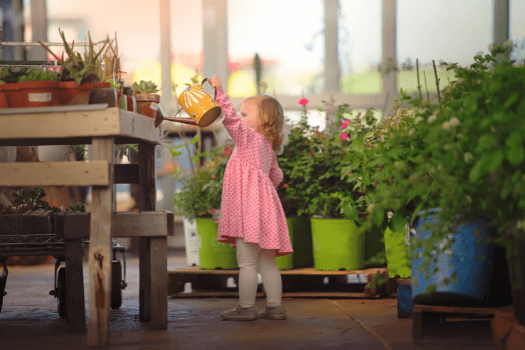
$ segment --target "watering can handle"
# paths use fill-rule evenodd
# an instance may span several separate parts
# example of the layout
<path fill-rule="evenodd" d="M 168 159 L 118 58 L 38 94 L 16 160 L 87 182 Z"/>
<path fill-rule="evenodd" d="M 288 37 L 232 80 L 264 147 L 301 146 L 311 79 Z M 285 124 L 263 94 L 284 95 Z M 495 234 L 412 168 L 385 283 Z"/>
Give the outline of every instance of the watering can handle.
<path fill-rule="evenodd" d="M 205 78 L 205 80 L 204 78 L 201 84 L 203 86 L 206 81 L 210 82 L 209 81 L 209 78 Z M 216 100 L 217 91 L 218 90 L 214 89 L 214 100 Z M 211 83 L 210 84 L 211 86 Z"/>

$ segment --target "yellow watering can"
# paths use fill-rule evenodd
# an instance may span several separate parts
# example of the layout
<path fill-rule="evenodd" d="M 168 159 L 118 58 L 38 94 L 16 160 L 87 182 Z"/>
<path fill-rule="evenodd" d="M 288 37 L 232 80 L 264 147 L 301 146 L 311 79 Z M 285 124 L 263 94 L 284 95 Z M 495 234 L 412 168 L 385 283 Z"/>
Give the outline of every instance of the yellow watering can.
<path fill-rule="evenodd" d="M 194 85 L 190 86 L 181 93 L 178 99 L 179 104 L 182 108 L 174 114 L 176 115 L 184 109 L 191 118 L 174 118 L 176 117 L 168 118 L 163 116 L 162 112 L 157 114 L 155 122 L 155 126 L 157 127 L 165 120 L 204 127 L 208 126 L 218 119 L 222 112 L 221 108 L 212 97 L 208 95 L 204 89 L 203 85 L 206 81 L 210 82 L 208 78 L 205 78 L 200 85 Z"/>

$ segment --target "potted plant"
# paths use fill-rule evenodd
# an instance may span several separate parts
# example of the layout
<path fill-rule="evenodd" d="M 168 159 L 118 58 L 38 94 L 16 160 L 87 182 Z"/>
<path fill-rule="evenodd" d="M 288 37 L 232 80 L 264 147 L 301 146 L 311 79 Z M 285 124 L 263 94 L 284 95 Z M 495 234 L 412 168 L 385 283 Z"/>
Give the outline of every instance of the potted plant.
<path fill-rule="evenodd" d="M 303 181 L 299 176 L 295 176 L 294 170 L 297 164 L 308 149 L 308 140 L 306 134 L 308 127 L 304 118 L 297 125 L 291 126 L 287 132 L 287 140 L 282 154 L 277 157 L 280 168 L 283 172 L 283 179 L 276 189 L 281 201 L 284 212 L 286 216 L 287 224 L 294 252 L 287 256 L 277 258 L 278 267 L 282 270 L 297 267 L 308 267 L 313 266 L 313 253 L 310 217 L 299 203 L 304 203 Z M 307 99 L 304 99 L 303 102 L 305 107 Z"/>
<path fill-rule="evenodd" d="M 508 48 L 493 48 L 490 55 L 474 57 L 475 63 L 465 68 L 452 64 L 446 64 L 449 70 L 454 70 L 457 79 L 448 87 L 438 94 L 438 104 L 402 94 L 402 102 L 412 102 L 414 118 L 407 118 L 387 142 L 390 161 L 383 164 L 389 181 L 385 181 L 377 188 L 387 194 L 373 203 L 373 216 L 381 220 L 387 210 L 408 212 L 417 235 L 412 239 L 412 286 L 420 301 L 439 303 L 463 301 L 447 299 L 446 293 L 456 293 L 465 301 L 484 303 L 491 301 L 505 302 L 508 279 L 504 273 L 494 271 L 500 260 L 498 255 L 502 251 L 494 246 L 494 241 L 506 247 L 509 259 L 517 256 L 512 249 L 521 238 L 519 222 L 523 216 L 521 207 L 523 191 L 519 180 L 523 174 L 524 143 L 520 133 L 524 125 L 520 117 L 525 91 L 523 66 L 507 59 L 497 62 L 496 54 L 506 55 Z M 494 297 L 495 285 L 502 292 Z M 515 300 L 513 304 L 524 305 Z"/>
<path fill-rule="evenodd" d="M 181 187 L 177 189 L 173 201 L 175 214 L 196 221 L 197 233 L 199 237 L 199 262 L 201 269 L 233 269 L 237 268 L 236 251 L 228 244 L 217 242 L 218 225 L 213 216 L 220 209 L 222 192 L 222 183 L 225 169 L 233 148 L 233 143 L 228 143 L 220 147 L 216 147 L 207 153 L 198 152 L 195 156 L 191 157 L 192 169 L 188 171 L 182 171 L 179 167 L 175 168 L 175 179 L 181 182 Z M 198 142 L 199 138 L 197 134 L 189 144 L 184 144 L 171 148 L 172 156 L 177 157 L 181 156 L 182 152 L 176 149 L 187 146 L 188 155 L 190 153 L 190 146 Z M 202 157 L 210 157 L 204 165 L 196 165 Z"/>
<path fill-rule="evenodd" d="M 93 87 L 103 87 L 99 74 L 102 69 L 102 55 L 107 45 L 111 46 L 112 43 L 109 38 L 101 42 L 103 44 L 99 50 L 95 50 L 95 46 L 88 31 L 89 45 L 87 50 L 83 55 L 75 50 L 74 41 L 70 45 L 67 41 L 63 32 L 59 27 L 59 32 L 64 44 L 64 49 L 67 56 L 68 57 L 64 58 L 64 53 L 60 56 L 52 52 L 50 48 L 41 42 L 39 42 L 57 61 L 61 65 L 57 74 L 58 78 L 60 91 L 59 98 L 59 104 L 64 105 L 70 105 L 87 104 L 89 101 L 90 94 Z"/>
<path fill-rule="evenodd" d="M 133 91 L 133 95 L 136 99 L 138 113 L 149 117 L 155 119 L 160 101 L 160 95 L 156 93 L 160 90 L 154 82 L 141 80 L 140 83 L 135 82 L 132 86 Z"/>
<path fill-rule="evenodd" d="M 11 66 L 1 68 L 0 75 L 0 80 L 4 82 L 1 86 L 6 98 L 8 105 L 13 108 L 51 106 L 58 105 L 58 101 L 57 90 L 58 86 L 56 73 L 49 71 L 42 71 L 35 68 L 28 69 L 24 68 L 17 71 L 13 71 Z"/>
<path fill-rule="evenodd" d="M 349 183 L 342 175 L 342 159 L 349 150 L 346 143 L 340 138 L 337 123 L 330 124 L 323 133 L 306 124 L 306 113 L 300 125 L 305 139 L 304 144 L 300 149 L 300 153 L 296 158 L 295 164 L 290 175 L 291 179 L 297 180 L 295 188 L 302 198 L 297 209 L 299 216 L 306 214 L 310 216 L 312 237 L 314 268 L 318 270 L 352 270 L 361 268 L 363 264 L 365 247 L 363 234 L 358 228 L 355 221 L 344 218 L 344 212 L 348 199 L 358 195 L 354 190 L 355 183 Z"/>
<path fill-rule="evenodd" d="M 361 221 L 362 229 L 367 232 L 367 266 L 383 266 L 386 262 L 390 279 L 396 277 L 406 278 L 410 277 L 410 253 L 408 243 L 406 239 L 406 221 L 405 212 L 387 213 L 388 220 L 384 220 L 380 211 L 371 211 L 373 215 L 369 215 L 368 208 L 372 208 L 375 202 L 381 199 L 390 200 L 381 183 L 388 180 L 388 173 L 383 171 L 384 163 L 392 161 L 388 156 L 392 154 L 389 150 L 388 141 L 392 131 L 398 128 L 405 118 L 412 118 L 407 109 L 398 108 L 395 114 L 384 118 L 380 121 L 376 121 L 371 109 L 367 110 L 365 114 L 360 113 L 354 118 L 344 120 L 341 125 L 341 138 L 350 142 L 351 152 L 346 154 L 343 160 L 344 164 L 343 172 L 349 181 L 356 181 L 359 187 L 359 192 L 364 195 L 360 197 L 361 203 L 348 202 L 345 213 L 348 218 Z M 341 104 L 338 108 L 338 113 L 345 112 L 349 106 Z M 358 206 L 368 209 L 365 215 L 359 215 Z M 384 245 L 378 245 L 383 241 Z"/>

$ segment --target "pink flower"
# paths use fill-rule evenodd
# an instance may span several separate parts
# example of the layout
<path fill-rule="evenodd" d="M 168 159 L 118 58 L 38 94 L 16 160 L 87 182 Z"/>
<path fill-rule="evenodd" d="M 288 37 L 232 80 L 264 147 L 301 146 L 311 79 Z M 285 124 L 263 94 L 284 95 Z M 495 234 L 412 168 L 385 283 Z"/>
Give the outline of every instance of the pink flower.
<path fill-rule="evenodd" d="M 215 175 L 211 175 L 212 178 L 216 178 L 216 176 Z"/>
<path fill-rule="evenodd" d="M 349 124 L 351 124 L 350 120 L 345 120 L 344 122 L 343 120 L 341 127 L 342 129 L 346 128 Z"/>
<path fill-rule="evenodd" d="M 309 103 L 309 100 L 305 98 L 302 98 L 299 102 L 299 104 L 304 106 L 305 105 Z"/>
<path fill-rule="evenodd" d="M 283 187 L 287 188 L 288 186 L 288 184 L 284 184 Z"/>
<path fill-rule="evenodd" d="M 347 140 L 348 136 L 348 133 L 343 133 L 342 132 L 341 137 L 343 140 Z"/>

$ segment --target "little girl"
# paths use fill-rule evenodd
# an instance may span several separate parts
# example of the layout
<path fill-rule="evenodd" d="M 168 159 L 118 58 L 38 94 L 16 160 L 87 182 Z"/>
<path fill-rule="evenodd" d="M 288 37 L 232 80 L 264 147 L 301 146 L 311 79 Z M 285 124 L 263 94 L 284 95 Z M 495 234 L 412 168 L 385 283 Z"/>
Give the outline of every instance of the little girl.
<path fill-rule="evenodd" d="M 213 88 L 217 90 L 216 100 L 223 110 L 225 115 L 223 123 L 236 146 L 227 165 L 224 176 L 218 235 L 218 241 L 231 244 L 236 250 L 239 273 L 239 305 L 234 309 L 221 313 L 223 320 L 254 320 L 258 318 L 273 319 L 286 319 L 286 312 L 282 304 L 282 282 L 280 273 L 274 257 L 284 256 L 293 253 L 286 221 L 280 200 L 275 189 L 282 180 L 283 174 L 278 165 L 276 153 L 282 153 L 284 118 L 283 109 L 277 100 L 273 97 L 261 95 L 250 97 L 242 103 L 240 116 L 235 110 L 229 97 L 222 89 L 220 79 L 215 76 L 210 81 Z M 258 285 L 257 264 L 262 276 L 267 298 L 266 309 L 258 313 L 255 307 L 256 293 Z"/>

